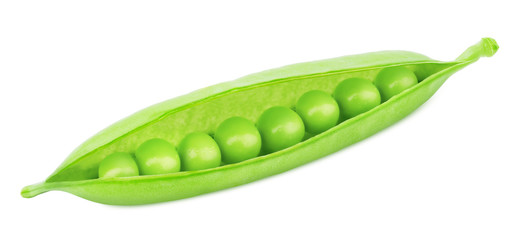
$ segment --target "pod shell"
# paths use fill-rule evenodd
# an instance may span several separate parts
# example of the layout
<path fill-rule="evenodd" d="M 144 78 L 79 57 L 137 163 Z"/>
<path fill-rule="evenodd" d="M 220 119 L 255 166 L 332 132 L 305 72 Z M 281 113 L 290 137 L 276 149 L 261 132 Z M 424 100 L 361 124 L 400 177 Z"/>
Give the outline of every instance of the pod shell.
<path fill-rule="evenodd" d="M 22 191 L 23 197 L 32 197 L 44 192 L 52 190 L 65 191 L 95 202 L 118 205 L 129 205 L 146 204 L 181 199 L 228 188 L 244 184 L 286 171 L 337 151 L 376 133 L 405 117 L 429 99 L 452 74 L 484 56 L 492 56 L 499 47 L 493 39 L 485 38 L 478 43 L 470 47 L 453 62 L 439 62 L 420 54 L 403 51 L 387 51 L 348 56 L 325 60 L 291 65 L 246 76 L 237 80 L 214 85 L 152 106 L 116 123 L 97 134 L 78 147 L 52 175 L 45 182 L 25 187 Z M 229 94 L 242 88 L 261 83 L 271 83 L 295 76 L 308 76 L 339 71 L 355 71 L 411 64 L 429 64 L 427 63 L 445 64 L 445 68 L 428 77 L 415 86 L 392 98 L 383 104 L 369 111 L 346 121 L 322 133 L 286 149 L 239 163 L 226 165 L 212 169 L 151 176 L 145 176 L 111 179 L 96 179 L 73 181 L 60 181 L 60 172 L 89 153 L 138 128 L 157 120 L 167 114 L 222 94 Z"/>

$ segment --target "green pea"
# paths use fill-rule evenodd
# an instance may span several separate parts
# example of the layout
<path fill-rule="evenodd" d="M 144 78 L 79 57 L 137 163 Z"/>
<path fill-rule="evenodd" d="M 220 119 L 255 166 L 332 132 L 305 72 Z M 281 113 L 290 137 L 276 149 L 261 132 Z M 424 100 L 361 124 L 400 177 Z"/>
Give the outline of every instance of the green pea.
<path fill-rule="evenodd" d="M 101 161 L 99 166 L 98 173 L 100 178 L 123 177 L 139 176 L 139 170 L 137 165 L 131 154 L 122 152 L 117 152 L 109 155 Z"/>
<path fill-rule="evenodd" d="M 255 125 L 250 120 L 240 117 L 231 117 L 222 122 L 216 129 L 214 138 L 220 147 L 223 161 L 227 163 L 237 163 L 258 156 L 261 148 L 261 137 Z"/>
<path fill-rule="evenodd" d="M 152 175 L 172 173 L 180 171 L 180 166 L 181 164 L 179 156 L 174 146 L 168 142 L 162 139 L 156 138 L 148 140 L 140 145 L 137 149 L 135 153 L 138 166 L 142 175 Z"/>
<path fill-rule="evenodd" d="M 318 90 L 313 90 L 305 93 L 299 98 L 296 104 L 296 111 L 300 116 L 303 120 L 306 131 L 313 134 L 317 134 L 323 132 L 328 129 L 336 125 L 338 121 L 340 111 L 337 103 L 333 97 L 329 94 L 325 92 Z"/>
<path fill-rule="evenodd" d="M 220 150 L 217 144 L 213 138 L 208 135 L 204 133 L 199 132 L 195 132 L 187 135 L 180 143 L 178 147 L 178 151 L 180 156 L 181 162 L 181 167 L 183 171 L 201 170 L 206 169 L 213 168 L 221 165 L 221 155 Z"/>
<path fill-rule="evenodd" d="M 334 92 L 334 96 L 340 107 L 341 113 L 346 119 L 351 118 L 355 116 L 365 112 L 377 106 L 381 103 L 380 94 L 378 90 L 371 81 L 361 78 L 350 78 L 340 82 Z"/>
<path fill-rule="evenodd" d="M 404 67 L 396 67 L 386 68 L 380 71 L 374 81 L 374 83 L 379 90 L 381 97 L 383 102 L 398 94 L 407 89 L 417 84 L 418 82 L 416 75 L 410 70 Z"/>
<path fill-rule="evenodd" d="M 289 108 L 281 106 L 277 106 L 268 109 L 260 116 L 257 125 L 263 141 L 264 150 L 268 153 L 278 151 L 296 144 L 300 142 L 303 139 L 305 131 L 304 124 L 299 115 Z"/>

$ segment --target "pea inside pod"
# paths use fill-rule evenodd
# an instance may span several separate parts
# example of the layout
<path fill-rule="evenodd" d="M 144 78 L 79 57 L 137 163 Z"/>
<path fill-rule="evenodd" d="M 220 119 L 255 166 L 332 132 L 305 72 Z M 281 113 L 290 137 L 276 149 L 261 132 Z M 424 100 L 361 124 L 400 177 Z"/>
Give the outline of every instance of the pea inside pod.
<path fill-rule="evenodd" d="M 255 74 L 200 90 L 150 107 L 114 124 L 88 140 L 71 153 L 67 159 L 43 182 L 22 188 L 22 197 L 33 197 L 44 192 L 55 190 L 65 191 L 95 202 L 118 205 L 130 205 L 154 203 L 185 198 L 236 186 L 277 174 L 294 168 L 339 150 L 378 132 L 403 118 L 429 99 L 452 74 L 484 57 L 492 56 L 499 47 L 493 39 L 486 38 L 470 47 L 455 60 L 446 62 L 434 60 L 421 54 L 403 51 L 383 51 L 292 65 Z M 313 89 L 333 94 L 340 108 L 340 113 L 349 116 L 342 119 L 334 126 L 301 142 L 282 148 L 276 148 L 270 153 L 258 153 L 263 141 L 258 129 L 261 115 L 270 108 L 280 106 L 290 109 L 294 108 L 298 99 Z M 337 91 L 338 86 L 348 79 L 361 79 L 364 86 L 372 93 L 367 96 L 375 96 L 373 88 L 381 92 L 373 82 L 382 70 L 399 66 L 404 67 L 418 76 L 418 83 L 392 96 L 380 104 L 375 97 L 368 97 L 346 109 L 349 99 L 345 97 L 351 91 L 348 87 Z M 181 157 L 173 151 L 187 135 L 194 132 L 213 134 L 226 165 L 201 170 L 181 171 Z M 99 178 L 100 164 L 106 157 L 116 152 L 135 153 L 141 176 L 127 177 Z M 154 151 L 139 151 L 140 146 L 150 139 L 160 139 L 170 144 L 163 159 L 170 159 L 170 166 L 147 175 L 142 159 L 152 159 Z M 231 122 L 223 125 L 228 119 L 244 118 L 250 122 L 241 130 L 236 130 L 238 125 Z M 232 147 L 236 142 L 241 142 L 242 149 Z M 232 155 L 238 156 L 234 158 L 225 157 Z M 256 139 L 245 144 L 249 139 Z M 234 136 L 247 136 L 242 138 Z"/>
<path fill-rule="evenodd" d="M 179 146 L 179 153 L 181 161 L 181 167 L 182 171 L 187 171 L 208 169 L 216 167 L 221 164 L 221 153 L 219 147 L 215 141 L 207 134 L 199 132 L 188 134 L 180 143 Z"/>
<path fill-rule="evenodd" d="M 417 77 L 412 71 L 404 67 L 398 66 L 396 67 L 386 68 L 380 71 L 376 77 L 374 81 L 375 86 L 378 88 L 383 102 L 386 101 L 392 97 L 400 93 L 405 90 L 410 88 L 418 83 Z"/>
<path fill-rule="evenodd" d="M 99 178 L 127 177 L 138 176 L 139 172 L 138 167 L 133 157 L 128 153 L 117 152 L 108 156 L 100 163 L 99 170 Z"/>
<path fill-rule="evenodd" d="M 250 120 L 240 117 L 231 117 L 221 123 L 216 130 L 215 135 L 215 139 L 221 149 L 223 161 L 227 163 L 237 163 L 258 156 L 261 148 L 261 137 L 255 125 Z"/>
<path fill-rule="evenodd" d="M 323 91 L 317 90 L 313 90 L 303 94 L 298 100 L 296 104 L 296 111 L 303 120 L 306 131 L 312 134 L 317 134 L 325 131 L 333 127 L 338 123 L 340 112 L 338 104 L 331 95 Z"/>
<path fill-rule="evenodd" d="M 257 123 L 262 139 L 265 151 L 269 153 L 278 151 L 296 144 L 300 142 L 304 136 L 305 131 L 302 119 L 292 110 L 286 107 L 280 106 L 276 106 L 266 110 L 259 118 Z"/>
<path fill-rule="evenodd" d="M 140 171 L 142 175 L 154 175 L 161 174 L 174 173 L 180 171 L 180 167 L 181 165 L 179 156 L 174 146 L 168 142 L 162 139 L 156 138 L 148 140 L 142 144 L 136 149 L 135 153 L 137 161 Z"/>
<path fill-rule="evenodd" d="M 337 87 L 334 92 L 334 96 L 338 103 L 340 107 L 342 114 L 346 119 L 354 117 L 362 113 L 366 112 L 380 104 L 381 100 L 379 91 L 372 82 L 367 79 L 363 78 L 349 78 L 339 83 Z"/>

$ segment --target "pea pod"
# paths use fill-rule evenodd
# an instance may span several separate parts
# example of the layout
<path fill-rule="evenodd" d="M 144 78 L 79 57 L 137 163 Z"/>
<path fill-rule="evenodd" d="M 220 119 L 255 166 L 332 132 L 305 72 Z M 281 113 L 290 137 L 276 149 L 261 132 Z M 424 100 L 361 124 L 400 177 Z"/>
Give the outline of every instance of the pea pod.
<path fill-rule="evenodd" d="M 428 100 L 451 75 L 482 57 L 491 57 L 498 49 L 497 43 L 492 38 L 483 38 L 480 42 L 470 47 L 455 60 L 450 62 L 437 61 L 420 54 L 404 51 L 382 51 L 291 65 L 246 76 L 236 80 L 215 85 L 152 106 L 136 113 L 110 126 L 89 139 L 72 152 L 58 168 L 44 182 L 24 187 L 21 196 L 29 198 L 48 191 L 55 190 L 65 191 L 95 202 L 116 205 L 129 205 L 146 204 L 180 199 L 220 190 L 244 184 L 289 170 L 334 152 L 370 136 L 403 118 Z M 396 95 L 380 105 L 366 112 L 341 122 L 337 125 L 317 135 L 310 137 L 299 143 L 276 152 L 263 155 L 237 163 L 233 163 L 209 169 L 163 174 L 116 178 L 98 178 L 98 167 L 101 160 L 114 152 L 134 152 L 141 143 L 154 138 L 162 138 L 177 146 L 186 135 L 193 132 L 202 132 L 213 134 L 218 124 L 230 117 L 243 117 L 255 122 L 266 109 L 275 106 L 293 107 L 300 96 L 311 90 L 319 90 L 331 93 L 341 81 L 348 78 L 357 77 L 373 80 L 380 70 L 395 66 L 403 66 L 413 71 L 419 80 L 418 84 Z"/>

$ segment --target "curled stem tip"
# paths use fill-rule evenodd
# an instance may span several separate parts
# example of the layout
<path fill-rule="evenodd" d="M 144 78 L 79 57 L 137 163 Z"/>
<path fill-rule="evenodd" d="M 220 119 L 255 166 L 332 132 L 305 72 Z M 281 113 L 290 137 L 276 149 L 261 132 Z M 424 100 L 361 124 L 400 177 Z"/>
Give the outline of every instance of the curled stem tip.
<path fill-rule="evenodd" d="M 483 48 L 484 50 L 484 56 L 486 57 L 490 57 L 494 55 L 498 50 L 499 48 L 499 46 L 495 39 L 491 38 L 483 38 L 481 41 L 484 46 Z"/>
<path fill-rule="evenodd" d="M 499 46 L 496 41 L 492 38 L 482 38 L 478 43 L 470 47 L 463 52 L 456 60 L 459 61 L 475 61 L 477 60 L 481 57 L 490 57 L 494 55 L 498 50 Z"/>

